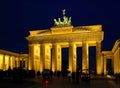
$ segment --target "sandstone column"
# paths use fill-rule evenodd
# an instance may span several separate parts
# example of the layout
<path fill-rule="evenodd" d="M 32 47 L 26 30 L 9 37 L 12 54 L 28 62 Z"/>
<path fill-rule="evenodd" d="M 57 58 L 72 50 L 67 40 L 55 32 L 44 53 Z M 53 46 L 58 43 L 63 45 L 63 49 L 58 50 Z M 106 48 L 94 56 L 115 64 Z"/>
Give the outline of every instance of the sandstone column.
<path fill-rule="evenodd" d="M 49 45 L 46 45 L 45 48 L 45 68 L 47 69 L 51 69 L 51 49 Z"/>
<path fill-rule="evenodd" d="M 45 45 L 43 44 L 41 44 L 40 53 L 41 58 L 40 65 L 41 73 L 45 67 L 45 62 L 44 64 L 45 60 Z"/>
<path fill-rule="evenodd" d="M 35 72 L 40 71 L 40 44 L 34 44 L 34 70 L 37 71 Z"/>
<path fill-rule="evenodd" d="M 97 42 L 96 45 L 96 69 L 97 75 L 102 75 L 103 71 L 103 65 L 102 67 L 103 63 L 101 51 L 101 42 Z"/>
<path fill-rule="evenodd" d="M 106 60 L 106 56 L 104 56 L 103 60 L 104 60 L 103 64 L 104 62 L 104 75 L 108 74 L 107 73 L 106 68 L 107 63 Z"/>
<path fill-rule="evenodd" d="M 28 59 L 29 66 L 29 70 L 34 70 L 34 45 L 33 44 L 29 44 L 29 61 Z"/>
<path fill-rule="evenodd" d="M 15 68 L 15 56 L 13 56 L 12 61 L 12 69 Z"/>
<path fill-rule="evenodd" d="M 51 69 L 51 50 L 50 45 L 46 44 L 42 44 L 41 47 L 41 57 L 43 60 L 42 59 L 43 63 L 41 64 L 43 64 L 43 68 L 46 69 Z"/>
<path fill-rule="evenodd" d="M 8 67 L 9 69 L 9 65 L 11 68 L 11 56 L 9 56 L 9 60 Z"/>
<path fill-rule="evenodd" d="M 86 71 L 89 70 L 89 58 L 88 47 L 88 43 L 87 42 L 83 42 L 82 47 L 82 73 L 86 72 L 84 73 L 88 72 Z"/>
<path fill-rule="evenodd" d="M 13 56 L 11 56 L 10 59 L 10 64 L 12 70 L 13 68 Z"/>
<path fill-rule="evenodd" d="M 5 55 L 3 55 L 3 70 L 4 72 L 6 67 L 5 66 Z"/>
<path fill-rule="evenodd" d="M 29 66 L 28 65 L 29 69 L 29 70 L 33 70 L 38 71 L 40 70 L 40 44 L 29 44 L 29 58 L 28 62 Z"/>
<path fill-rule="evenodd" d="M 70 43 L 69 46 L 69 71 L 74 72 L 76 72 L 77 61 L 76 58 L 76 45 L 74 43 Z"/>
<path fill-rule="evenodd" d="M 62 70 L 62 66 L 61 53 L 61 46 L 59 44 L 55 43 L 52 45 L 52 69 L 53 73 L 55 71 L 61 71 Z"/>
<path fill-rule="evenodd" d="M 52 71 L 55 72 L 57 68 L 56 69 L 57 64 L 56 66 L 57 58 L 57 44 L 53 44 L 52 47 Z"/>
<path fill-rule="evenodd" d="M 57 45 L 57 49 L 56 56 L 57 54 L 56 64 L 57 68 L 56 69 L 57 71 L 61 71 L 62 69 L 62 64 L 61 51 L 61 46 L 59 45 Z"/>
<path fill-rule="evenodd" d="M 16 57 L 17 67 L 20 67 L 20 61 L 19 57 Z"/>
<path fill-rule="evenodd" d="M 45 45 L 43 45 L 39 44 L 39 70 L 41 74 L 43 71 L 43 60 L 42 55 L 42 51 L 44 47 L 43 48 L 41 47 Z"/>

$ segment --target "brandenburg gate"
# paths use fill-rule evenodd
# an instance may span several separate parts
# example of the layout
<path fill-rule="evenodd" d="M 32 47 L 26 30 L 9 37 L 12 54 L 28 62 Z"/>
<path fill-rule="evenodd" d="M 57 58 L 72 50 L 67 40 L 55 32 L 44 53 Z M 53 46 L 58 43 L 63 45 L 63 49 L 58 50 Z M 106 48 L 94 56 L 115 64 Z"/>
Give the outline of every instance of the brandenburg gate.
<path fill-rule="evenodd" d="M 54 19 L 54 21 L 55 25 L 49 29 L 39 30 L 35 30 L 29 31 L 30 33 L 31 34 L 27 37 L 25 38 L 28 40 L 29 48 L 29 62 L 28 60 L 29 65 L 29 69 L 42 72 L 45 69 L 49 69 L 53 71 L 53 72 L 62 70 L 62 48 L 68 47 L 69 51 L 69 55 L 68 59 L 69 63 L 69 71 L 74 72 L 76 72 L 77 66 L 77 47 L 82 47 L 82 71 L 83 73 L 85 69 L 89 69 L 89 47 L 91 46 L 95 46 L 96 48 L 96 73 L 99 75 L 103 73 L 103 63 L 101 49 L 101 42 L 102 42 L 104 37 L 104 33 L 102 30 L 102 26 L 100 25 L 81 26 L 79 26 L 75 27 L 71 25 L 71 17 L 69 17 L 69 18 L 65 16 L 65 10 L 63 10 L 63 22 L 59 17 L 58 20 Z"/>

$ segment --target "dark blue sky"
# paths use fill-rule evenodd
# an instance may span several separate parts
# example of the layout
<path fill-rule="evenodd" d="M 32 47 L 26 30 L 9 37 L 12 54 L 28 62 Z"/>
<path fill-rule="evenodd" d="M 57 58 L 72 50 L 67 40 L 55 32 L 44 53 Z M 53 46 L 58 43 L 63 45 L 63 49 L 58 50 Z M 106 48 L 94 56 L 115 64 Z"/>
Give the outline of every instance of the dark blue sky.
<path fill-rule="evenodd" d="M 103 30 L 105 34 L 103 42 L 103 49 L 106 50 L 111 50 L 116 40 L 120 38 L 120 4 L 119 0 L 4 0 L 0 1 L 0 49 L 11 50 L 9 51 L 18 52 L 24 52 L 24 53 L 28 51 L 28 44 L 26 39 L 24 38 L 29 35 L 29 32 L 28 31 L 32 29 L 48 29 L 54 25 L 53 19 L 55 18 L 62 17 L 61 11 L 62 9 L 66 9 L 66 16 L 70 17 L 71 15 L 72 19 L 72 25 L 75 26 L 89 25 L 102 24 L 103 28 Z"/>

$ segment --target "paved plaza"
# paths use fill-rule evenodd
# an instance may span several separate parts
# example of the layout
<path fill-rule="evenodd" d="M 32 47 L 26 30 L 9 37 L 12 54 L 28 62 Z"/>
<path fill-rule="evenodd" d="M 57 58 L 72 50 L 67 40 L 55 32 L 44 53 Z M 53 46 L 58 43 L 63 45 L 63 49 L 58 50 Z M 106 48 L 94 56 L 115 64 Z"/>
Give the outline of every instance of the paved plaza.
<path fill-rule="evenodd" d="M 110 78 L 110 80 L 106 79 L 93 79 L 88 82 L 79 80 L 79 83 L 76 83 L 76 80 L 68 81 L 67 78 L 61 78 L 63 77 L 58 78 L 56 77 L 51 80 L 53 81 L 50 81 L 47 85 L 44 83 L 43 82 L 40 77 L 40 79 L 37 78 L 33 79 L 28 79 L 19 81 L 15 81 L 4 79 L 6 80 L 0 80 L 0 88 L 120 88 L 120 81 L 111 80 Z"/>

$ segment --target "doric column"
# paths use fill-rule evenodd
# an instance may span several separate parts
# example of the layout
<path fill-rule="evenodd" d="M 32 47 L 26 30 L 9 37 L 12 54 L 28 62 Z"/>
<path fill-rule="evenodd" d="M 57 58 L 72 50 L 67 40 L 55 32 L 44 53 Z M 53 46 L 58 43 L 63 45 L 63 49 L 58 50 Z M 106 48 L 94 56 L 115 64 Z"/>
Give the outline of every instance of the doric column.
<path fill-rule="evenodd" d="M 25 66 L 28 71 L 29 69 L 29 56 L 28 58 L 24 58 L 26 59 L 25 62 Z"/>
<path fill-rule="evenodd" d="M 41 69 L 45 69 L 45 45 L 43 44 L 41 44 L 41 48 L 40 49 L 41 53 L 40 54 L 42 59 L 40 63 L 41 63 Z"/>
<path fill-rule="evenodd" d="M 51 49 L 49 45 L 46 45 L 45 50 L 45 68 L 47 69 L 51 69 Z"/>
<path fill-rule="evenodd" d="M 19 67 L 20 66 L 19 59 L 20 58 L 16 57 L 16 66 Z"/>
<path fill-rule="evenodd" d="M 29 65 L 29 69 L 37 71 L 40 70 L 40 44 L 29 44 L 29 60 L 28 61 Z"/>
<path fill-rule="evenodd" d="M 11 68 L 11 56 L 9 56 L 9 65 Z"/>
<path fill-rule="evenodd" d="M 29 70 L 34 70 L 34 59 L 33 61 L 34 57 L 34 44 L 29 44 L 29 62 L 28 60 L 29 64 Z"/>
<path fill-rule="evenodd" d="M 3 69 L 3 56 L 5 55 L 1 54 L 0 55 L 0 69 L 4 70 Z"/>
<path fill-rule="evenodd" d="M 15 66 L 15 56 L 13 56 L 12 61 L 12 70 Z"/>
<path fill-rule="evenodd" d="M 53 44 L 52 47 L 52 71 L 55 72 L 57 68 L 56 67 L 57 55 L 57 44 Z"/>
<path fill-rule="evenodd" d="M 87 42 L 83 42 L 82 47 L 82 71 L 83 73 L 87 71 L 86 69 L 90 70 L 89 69 L 89 58 L 88 47 L 88 43 Z"/>
<path fill-rule="evenodd" d="M 40 58 L 41 60 L 40 55 L 40 44 L 34 44 L 34 61 L 33 59 L 34 63 L 34 70 L 37 71 L 35 72 L 40 71 Z"/>
<path fill-rule="evenodd" d="M 38 47 L 39 49 L 38 48 L 39 52 L 39 56 L 38 54 L 39 60 L 38 59 L 39 66 L 39 70 L 42 74 L 43 68 L 43 59 L 41 55 L 42 49 L 41 50 L 42 46 L 40 43 Z"/>
<path fill-rule="evenodd" d="M 3 66 L 2 64 L 3 68 L 3 70 L 4 72 L 6 68 L 5 65 L 5 55 L 3 55 Z"/>
<path fill-rule="evenodd" d="M 76 72 L 76 65 L 77 67 L 76 62 L 77 64 L 76 56 L 76 45 L 74 43 L 70 43 L 69 46 L 69 71 L 74 72 Z"/>
<path fill-rule="evenodd" d="M 7 70 L 8 70 L 9 64 L 9 56 L 7 55 L 5 55 L 5 60 L 4 58 L 5 62 L 4 69 Z"/>
<path fill-rule="evenodd" d="M 15 69 L 17 66 L 17 61 L 15 56 L 14 61 L 15 65 L 14 63 Z"/>
<path fill-rule="evenodd" d="M 61 71 L 62 67 L 62 66 L 61 63 L 62 65 L 61 54 L 61 46 L 59 44 L 55 43 L 54 43 L 52 47 L 52 69 L 53 73 L 55 71 Z"/>
<path fill-rule="evenodd" d="M 58 44 L 53 44 L 52 49 L 52 71 L 61 71 L 62 70 L 62 66 L 61 53 L 61 46 Z"/>
<path fill-rule="evenodd" d="M 62 62 L 61 53 L 62 55 L 61 50 L 61 46 L 59 45 L 57 45 L 57 59 L 56 63 L 57 65 L 57 69 L 55 70 L 60 71 L 62 70 Z"/>
<path fill-rule="evenodd" d="M 97 75 L 102 75 L 103 71 L 103 65 L 102 67 L 103 63 L 101 51 L 101 42 L 96 42 L 96 67 Z"/>
<path fill-rule="evenodd" d="M 103 64 L 104 68 L 104 75 L 108 74 L 107 73 L 106 68 L 107 63 L 106 60 L 106 56 L 103 56 L 104 63 L 103 61 L 104 65 Z"/>
<path fill-rule="evenodd" d="M 117 67 L 118 69 L 118 63 L 116 62 L 118 62 L 117 58 L 118 58 L 117 54 L 115 53 L 113 57 L 113 63 L 114 67 L 113 68 L 114 74 L 118 74 L 117 71 L 118 73 Z"/>
<path fill-rule="evenodd" d="M 40 65 L 41 73 L 43 70 L 44 68 L 45 70 L 45 45 L 43 44 L 41 44 L 40 49 L 40 54 L 41 58 Z"/>
<path fill-rule="evenodd" d="M 43 60 L 42 59 L 43 63 L 41 64 L 43 64 L 43 68 L 46 69 L 51 69 L 51 50 L 50 45 L 46 44 L 41 44 L 41 57 Z"/>
<path fill-rule="evenodd" d="M 24 67 L 24 63 L 23 65 L 24 61 L 24 58 L 20 59 L 22 60 L 22 67 Z"/>

